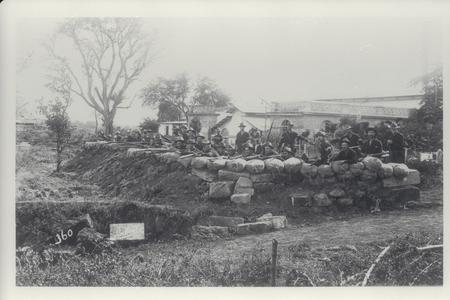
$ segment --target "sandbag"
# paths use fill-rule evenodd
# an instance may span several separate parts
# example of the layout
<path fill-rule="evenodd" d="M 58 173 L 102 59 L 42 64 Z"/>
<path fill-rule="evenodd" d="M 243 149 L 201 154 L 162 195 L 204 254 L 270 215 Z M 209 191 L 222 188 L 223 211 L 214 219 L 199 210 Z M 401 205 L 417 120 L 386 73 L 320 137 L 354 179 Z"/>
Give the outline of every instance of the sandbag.
<path fill-rule="evenodd" d="M 349 164 L 343 161 L 335 161 L 331 163 L 331 167 L 334 173 L 339 174 L 343 174 L 347 171 L 349 170 Z"/>
<path fill-rule="evenodd" d="M 398 164 L 393 167 L 393 175 L 397 178 L 403 178 L 407 177 L 409 172 L 409 168 L 406 165 L 402 164 Z"/>
<path fill-rule="evenodd" d="M 364 164 L 361 162 L 356 162 L 358 163 L 351 164 L 349 168 L 351 173 L 353 174 L 353 176 L 357 177 L 362 175 L 364 168 Z"/>
<path fill-rule="evenodd" d="M 220 170 L 225 168 L 226 166 L 227 160 L 225 159 L 217 159 L 213 160 L 210 160 L 207 165 L 207 168 L 210 170 Z"/>
<path fill-rule="evenodd" d="M 294 173 L 298 173 L 300 172 L 303 161 L 300 159 L 293 157 L 284 161 L 284 169 L 286 172 L 294 174 Z"/>
<path fill-rule="evenodd" d="M 324 164 L 322 165 L 321 165 L 317 168 L 317 172 L 319 175 L 320 176 L 324 178 L 329 177 L 335 176 L 334 175 L 333 171 L 330 165 Z"/>
<path fill-rule="evenodd" d="M 378 176 L 377 172 L 374 172 L 366 169 L 362 171 L 361 180 L 368 182 L 372 182 L 376 181 Z"/>
<path fill-rule="evenodd" d="M 247 162 L 243 159 L 242 158 L 238 158 L 236 159 L 235 159 L 227 161 L 226 166 L 228 170 L 235 172 L 242 172 L 245 168 Z"/>
<path fill-rule="evenodd" d="M 375 157 L 372 157 L 368 156 L 363 159 L 363 161 L 362 161 L 366 169 L 374 172 L 378 172 L 379 168 L 380 170 L 382 166 L 382 161 L 379 159 Z"/>
<path fill-rule="evenodd" d="M 245 168 L 249 173 L 254 174 L 261 173 L 264 171 L 264 167 L 265 167 L 264 161 L 257 159 L 253 159 L 249 161 L 247 161 Z"/>
<path fill-rule="evenodd" d="M 196 169 L 201 169 L 206 168 L 209 161 L 209 158 L 207 157 L 194 157 L 191 162 L 191 166 Z"/>
<path fill-rule="evenodd" d="M 281 160 L 273 158 L 271 158 L 264 161 L 265 167 L 265 168 L 268 172 L 275 173 L 279 173 L 283 172 L 284 168 L 284 164 Z"/>
<path fill-rule="evenodd" d="M 163 153 L 161 156 L 161 160 L 168 163 L 172 162 L 177 161 L 177 160 L 180 156 L 181 155 L 175 152 L 166 152 L 168 153 Z"/>
<path fill-rule="evenodd" d="M 382 166 L 380 170 L 378 172 L 378 176 L 383 179 L 386 178 L 392 177 L 393 175 L 393 167 L 391 165 L 387 164 L 382 164 Z"/>
<path fill-rule="evenodd" d="M 301 169 L 301 174 L 307 177 L 309 177 L 311 178 L 316 176 L 318 172 L 318 170 L 317 166 L 306 163 L 303 163 Z"/>

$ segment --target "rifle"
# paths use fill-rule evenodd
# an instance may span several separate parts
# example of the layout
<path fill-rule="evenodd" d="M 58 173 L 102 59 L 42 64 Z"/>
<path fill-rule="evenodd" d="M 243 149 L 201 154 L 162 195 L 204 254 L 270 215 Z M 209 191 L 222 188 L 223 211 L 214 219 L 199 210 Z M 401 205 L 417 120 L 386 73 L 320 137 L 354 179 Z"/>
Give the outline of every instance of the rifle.
<path fill-rule="evenodd" d="M 266 137 L 266 142 L 267 142 L 271 134 L 272 128 L 273 128 L 274 120 L 273 120 L 270 127 L 269 131 Z"/>

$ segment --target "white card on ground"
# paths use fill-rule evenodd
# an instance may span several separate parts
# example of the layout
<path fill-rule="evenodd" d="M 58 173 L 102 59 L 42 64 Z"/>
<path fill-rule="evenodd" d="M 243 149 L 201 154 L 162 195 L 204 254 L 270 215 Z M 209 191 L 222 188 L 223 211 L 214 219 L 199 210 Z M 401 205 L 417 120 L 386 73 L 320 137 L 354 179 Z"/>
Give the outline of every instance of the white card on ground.
<path fill-rule="evenodd" d="M 118 223 L 116 224 L 110 224 L 110 239 L 113 240 L 144 240 L 145 236 L 144 223 Z"/>

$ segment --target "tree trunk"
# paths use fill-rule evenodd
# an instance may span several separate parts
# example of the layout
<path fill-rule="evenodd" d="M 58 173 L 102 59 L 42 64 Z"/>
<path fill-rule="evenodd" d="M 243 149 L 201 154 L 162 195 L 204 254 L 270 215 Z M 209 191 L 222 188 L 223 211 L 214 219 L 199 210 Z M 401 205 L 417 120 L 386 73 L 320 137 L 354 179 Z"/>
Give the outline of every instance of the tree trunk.
<path fill-rule="evenodd" d="M 110 135 L 111 135 L 112 137 L 114 128 L 113 127 L 114 115 L 112 112 L 108 112 L 103 114 L 104 124 L 103 123 L 104 128 L 104 132 L 105 136 Z"/>
<path fill-rule="evenodd" d="M 60 171 L 61 164 L 62 160 L 62 153 L 61 142 L 57 142 L 56 149 L 56 172 L 59 173 Z"/>

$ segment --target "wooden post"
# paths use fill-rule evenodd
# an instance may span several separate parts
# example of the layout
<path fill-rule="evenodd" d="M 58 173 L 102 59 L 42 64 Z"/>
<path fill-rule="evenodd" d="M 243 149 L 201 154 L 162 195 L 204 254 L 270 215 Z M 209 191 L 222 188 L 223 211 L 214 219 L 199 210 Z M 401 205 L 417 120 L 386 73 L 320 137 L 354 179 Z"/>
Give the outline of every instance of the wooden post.
<path fill-rule="evenodd" d="M 275 286 L 276 284 L 276 274 L 277 256 L 277 247 L 278 243 L 276 239 L 273 239 L 272 244 L 272 261 L 271 280 L 271 286 Z"/>

